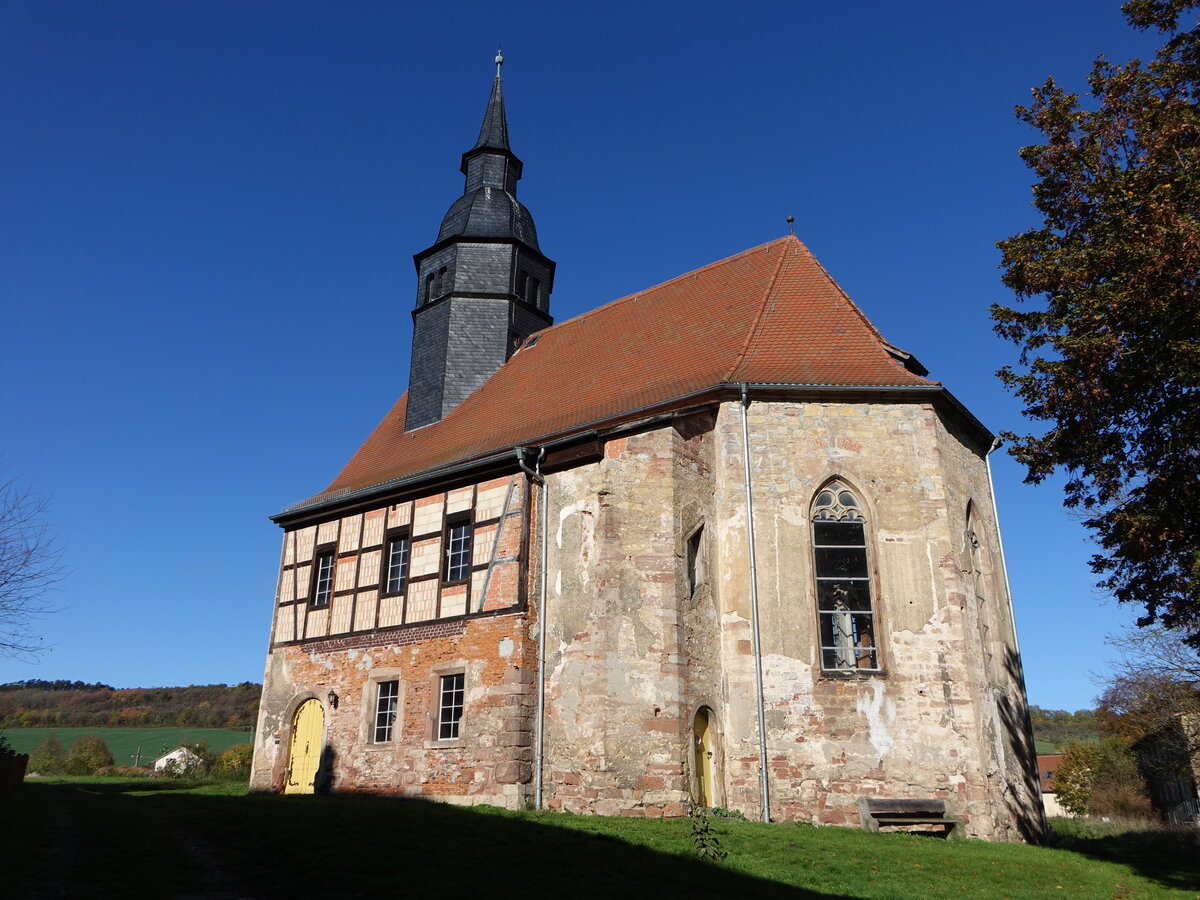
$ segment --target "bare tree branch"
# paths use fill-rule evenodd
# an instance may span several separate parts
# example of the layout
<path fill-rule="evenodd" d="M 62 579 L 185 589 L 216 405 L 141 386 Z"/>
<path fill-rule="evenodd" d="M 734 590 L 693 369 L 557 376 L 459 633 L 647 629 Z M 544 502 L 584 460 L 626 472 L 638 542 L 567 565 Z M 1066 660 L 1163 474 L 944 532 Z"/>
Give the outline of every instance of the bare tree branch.
<path fill-rule="evenodd" d="M 36 629 L 39 619 L 58 610 L 47 601 L 47 593 L 63 576 L 60 550 L 46 520 L 48 505 L 46 500 L 33 494 L 30 488 L 11 478 L 0 483 L 0 655 L 20 658 L 32 656 L 46 647 Z"/>

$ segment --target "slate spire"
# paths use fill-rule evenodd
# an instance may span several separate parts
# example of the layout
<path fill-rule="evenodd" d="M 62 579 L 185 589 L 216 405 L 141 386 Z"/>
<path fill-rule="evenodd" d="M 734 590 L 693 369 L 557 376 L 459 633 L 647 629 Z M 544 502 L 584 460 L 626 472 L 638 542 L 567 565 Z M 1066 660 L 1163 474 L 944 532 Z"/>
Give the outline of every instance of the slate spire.
<path fill-rule="evenodd" d="M 505 114 L 502 90 L 501 68 L 503 61 L 502 55 L 498 52 L 496 59 L 497 70 L 487 108 L 477 141 L 473 150 L 484 148 L 510 151 L 507 123 Z"/>
<path fill-rule="evenodd" d="M 529 335 L 553 323 L 548 306 L 556 264 L 541 254 L 532 215 L 515 197 L 523 163 L 510 149 L 500 70 L 504 58 L 497 53 L 497 70 L 476 144 L 462 156 L 461 170 L 465 177 L 464 194 L 454 202 L 444 216 L 434 245 L 414 257 L 418 278 L 406 424 L 407 430 L 438 422 L 488 379 Z"/>

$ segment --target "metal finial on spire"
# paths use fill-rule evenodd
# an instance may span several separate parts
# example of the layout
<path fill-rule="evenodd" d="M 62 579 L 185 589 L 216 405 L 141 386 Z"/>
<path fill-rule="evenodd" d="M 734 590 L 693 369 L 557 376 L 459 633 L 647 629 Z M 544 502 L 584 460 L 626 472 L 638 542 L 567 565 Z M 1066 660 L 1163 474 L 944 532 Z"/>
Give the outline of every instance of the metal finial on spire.
<path fill-rule="evenodd" d="M 503 59 L 502 52 L 501 48 L 498 46 L 497 54 L 495 58 L 495 62 L 497 69 L 496 73 L 496 77 L 499 78 L 501 73 L 501 67 L 503 63 Z"/>
<path fill-rule="evenodd" d="M 789 227 L 789 234 L 794 236 L 794 216 L 790 215 L 786 217 L 786 221 Z"/>

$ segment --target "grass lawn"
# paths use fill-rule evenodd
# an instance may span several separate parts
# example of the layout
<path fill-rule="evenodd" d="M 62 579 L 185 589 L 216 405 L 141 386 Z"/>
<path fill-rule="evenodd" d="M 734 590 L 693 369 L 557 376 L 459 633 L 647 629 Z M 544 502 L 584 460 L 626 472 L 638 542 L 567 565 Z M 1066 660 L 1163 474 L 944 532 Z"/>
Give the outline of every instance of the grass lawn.
<path fill-rule="evenodd" d="M 95 734 L 106 741 L 117 765 L 134 766 L 134 756 L 141 747 L 141 765 L 147 765 L 160 755 L 163 747 L 169 751 L 184 743 L 193 744 L 206 739 L 210 751 L 221 752 L 236 744 L 253 742 L 253 732 L 223 729 L 170 727 L 158 728 L 56 728 L 9 729 L 1 732 L 17 753 L 29 753 L 51 734 L 56 733 L 65 753 L 81 735 Z"/>
<path fill-rule="evenodd" d="M 20 898 L 85 897 L 219 898 L 328 897 L 588 897 L 889 898 L 971 897 L 1200 898 L 1200 843 L 1193 834 L 1159 833 L 1150 839 L 1110 834 L 1069 833 L 1070 850 L 868 833 L 854 830 L 713 819 L 727 858 L 721 865 L 701 862 L 692 857 L 689 819 L 651 820 L 460 808 L 425 802 L 371 797 L 247 795 L 245 784 L 199 784 L 170 780 L 106 779 L 50 779 L 28 782 L 0 804 L 0 872 L 3 897 Z"/>

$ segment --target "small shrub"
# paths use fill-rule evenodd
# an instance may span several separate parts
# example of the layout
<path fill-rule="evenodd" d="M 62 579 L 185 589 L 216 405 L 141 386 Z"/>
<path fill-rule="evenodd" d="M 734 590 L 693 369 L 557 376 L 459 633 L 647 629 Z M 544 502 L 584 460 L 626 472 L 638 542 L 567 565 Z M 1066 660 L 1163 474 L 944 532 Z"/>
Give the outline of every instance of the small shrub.
<path fill-rule="evenodd" d="M 745 821 L 747 817 L 739 810 L 733 810 L 722 807 L 715 807 L 711 809 L 711 815 L 715 817 L 722 818 L 735 819 Z"/>
<path fill-rule="evenodd" d="M 29 771 L 44 776 L 54 776 L 63 774 L 65 766 L 65 754 L 56 734 L 52 733 L 33 749 L 30 755 Z"/>
<path fill-rule="evenodd" d="M 233 745 L 218 757 L 213 766 L 213 773 L 222 777 L 242 779 L 249 776 L 253 758 L 253 745 L 249 743 Z"/>
<path fill-rule="evenodd" d="M 64 766 L 65 773 L 69 775 L 90 776 L 103 767 L 114 765 L 114 760 L 106 742 L 97 735 L 87 733 L 74 742 L 68 752 Z"/>
<path fill-rule="evenodd" d="M 719 836 L 712 827 L 709 815 L 702 809 L 698 807 L 692 810 L 691 817 L 691 834 L 694 851 L 699 858 L 712 862 L 719 862 L 725 858 L 727 853 L 721 846 Z"/>
<path fill-rule="evenodd" d="M 1127 742 L 1120 738 L 1114 737 L 1095 743 L 1069 743 L 1064 750 L 1063 757 L 1056 769 L 1054 783 L 1058 799 L 1064 808 L 1077 815 L 1104 816 L 1135 819 L 1149 817 L 1152 813 L 1147 791 L 1135 757 Z"/>

